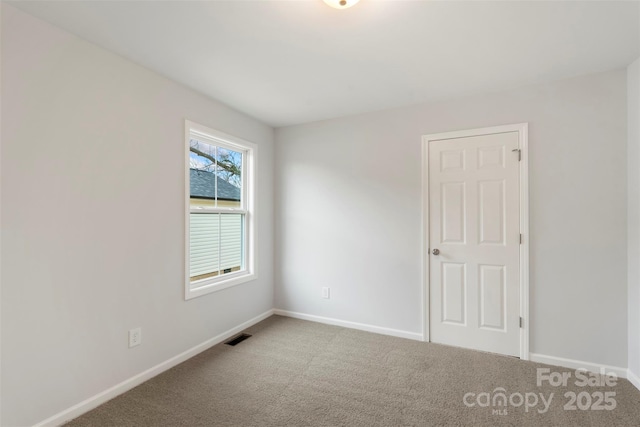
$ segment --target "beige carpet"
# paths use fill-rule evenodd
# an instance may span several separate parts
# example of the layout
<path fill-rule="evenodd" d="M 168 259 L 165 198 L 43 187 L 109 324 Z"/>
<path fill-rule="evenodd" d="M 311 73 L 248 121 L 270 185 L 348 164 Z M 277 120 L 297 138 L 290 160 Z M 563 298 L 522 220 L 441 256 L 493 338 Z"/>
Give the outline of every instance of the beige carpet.
<path fill-rule="evenodd" d="M 473 425 L 640 426 L 640 392 L 622 378 L 615 387 L 578 387 L 573 369 L 552 368 L 551 372 L 571 372 L 569 387 L 536 386 L 536 368 L 545 366 L 512 358 L 397 338 L 277 316 L 273 316 L 246 331 L 254 336 L 234 347 L 221 344 L 164 373 L 71 422 L 69 426 L 399 426 Z M 592 395 L 597 392 L 613 392 L 616 408 L 612 410 L 565 410 L 563 406 L 570 400 L 564 396 L 567 391 Z M 514 402 L 505 406 L 477 406 L 479 393 L 493 393 L 497 387 L 503 387 Z M 547 401 L 551 392 L 554 396 L 546 413 L 537 413 L 545 407 L 541 401 L 526 412 L 518 397 L 518 393 L 524 397 L 526 393 L 542 394 Z M 474 407 L 467 407 L 462 400 L 467 393 L 476 393 L 467 399 Z M 582 408 L 590 407 L 587 396 L 582 395 Z M 486 395 L 480 395 L 480 403 L 486 404 Z M 492 412 L 506 409 L 507 415 Z"/>

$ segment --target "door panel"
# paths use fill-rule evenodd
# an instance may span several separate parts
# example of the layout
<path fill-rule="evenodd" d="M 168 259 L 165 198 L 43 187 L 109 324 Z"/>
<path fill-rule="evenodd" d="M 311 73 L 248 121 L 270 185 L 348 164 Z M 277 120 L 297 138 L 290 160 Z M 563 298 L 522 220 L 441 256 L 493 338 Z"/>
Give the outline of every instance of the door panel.
<path fill-rule="evenodd" d="M 452 171 L 462 171 L 464 168 L 464 150 L 449 150 L 440 152 L 440 163 L 439 170 L 451 172 Z"/>
<path fill-rule="evenodd" d="M 479 244 L 495 244 L 504 245 L 504 230 L 505 226 L 504 219 L 505 216 L 504 211 L 504 180 L 495 180 L 491 181 L 481 181 L 478 183 L 479 187 L 478 197 L 479 205 Z"/>
<path fill-rule="evenodd" d="M 434 342 L 511 355 L 519 356 L 519 267 L 519 171 L 518 154 L 512 151 L 519 148 L 518 131 L 495 134 L 429 141 L 429 248 L 440 250 L 439 255 L 429 254 L 430 270 L 430 337 Z"/>
<path fill-rule="evenodd" d="M 457 263 L 447 263 L 443 262 L 441 265 L 442 271 L 442 292 L 443 296 L 442 315 L 442 321 L 447 323 L 462 324 L 466 323 L 465 314 L 466 316 L 466 282 L 465 265 Z"/>
<path fill-rule="evenodd" d="M 480 328 L 486 328 L 504 331 L 506 312 L 507 312 L 504 274 L 505 266 L 479 265 L 480 273 L 479 275 L 480 279 Z"/>
<path fill-rule="evenodd" d="M 450 243 L 464 243 L 465 239 L 465 182 L 451 182 L 449 183 L 443 183 L 441 191 L 442 196 L 441 207 L 442 212 L 441 214 L 443 242 Z"/>

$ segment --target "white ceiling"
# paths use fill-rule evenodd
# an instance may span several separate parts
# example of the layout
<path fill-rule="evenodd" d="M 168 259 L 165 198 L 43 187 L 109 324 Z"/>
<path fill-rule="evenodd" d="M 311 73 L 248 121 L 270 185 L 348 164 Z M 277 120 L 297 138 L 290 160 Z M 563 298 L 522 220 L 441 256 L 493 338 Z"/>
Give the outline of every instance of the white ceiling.
<path fill-rule="evenodd" d="M 274 126 L 281 126 L 492 91 L 622 67 L 640 56 L 640 1 L 544 1 L 419 1 L 363 0 L 351 9 L 338 10 L 327 7 L 321 0 L 265 1 L 84 1 L 26 1 L 12 4 L 27 12 L 57 25 Z"/>

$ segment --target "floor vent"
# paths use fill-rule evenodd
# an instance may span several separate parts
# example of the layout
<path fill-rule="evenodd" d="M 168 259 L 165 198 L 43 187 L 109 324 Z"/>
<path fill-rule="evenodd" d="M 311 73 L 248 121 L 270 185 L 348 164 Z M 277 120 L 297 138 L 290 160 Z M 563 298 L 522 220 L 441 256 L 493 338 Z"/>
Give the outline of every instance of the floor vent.
<path fill-rule="evenodd" d="M 231 346 L 234 346 L 247 339 L 251 337 L 252 335 L 244 333 L 237 335 L 224 343 Z"/>

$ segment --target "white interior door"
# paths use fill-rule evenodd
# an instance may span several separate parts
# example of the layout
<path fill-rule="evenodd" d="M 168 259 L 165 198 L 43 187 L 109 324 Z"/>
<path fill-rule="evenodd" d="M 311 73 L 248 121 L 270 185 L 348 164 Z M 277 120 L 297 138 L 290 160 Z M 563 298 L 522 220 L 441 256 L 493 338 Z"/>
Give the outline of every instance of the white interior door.
<path fill-rule="evenodd" d="M 517 131 L 429 141 L 429 213 L 430 337 L 433 342 L 516 356 L 520 356 L 520 284 L 519 247 L 520 243 L 519 136 Z"/>

